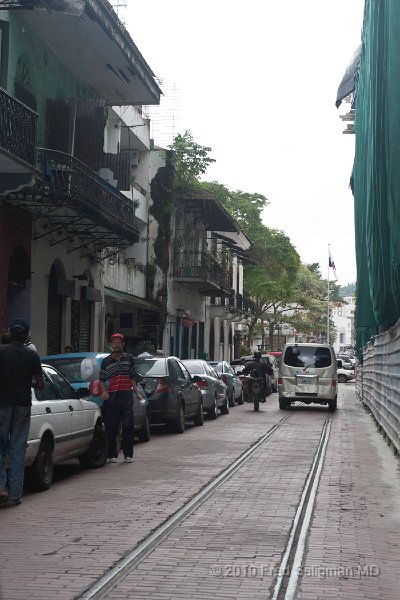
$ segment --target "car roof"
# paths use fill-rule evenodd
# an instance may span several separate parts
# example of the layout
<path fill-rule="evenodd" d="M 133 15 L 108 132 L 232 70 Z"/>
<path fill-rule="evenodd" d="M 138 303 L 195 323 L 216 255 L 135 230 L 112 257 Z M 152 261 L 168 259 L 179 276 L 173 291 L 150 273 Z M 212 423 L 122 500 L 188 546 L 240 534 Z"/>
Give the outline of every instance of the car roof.
<path fill-rule="evenodd" d="M 110 353 L 104 352 L 78 352 L 76 353 L 62 353 L 58 354 L 46 355 L 41 356 L 42 359 L 51 359 L 68 358 L 72 357 L 77 358 L 91 358 L 91 357 L 95 358 L 105 356 L 106 356 Z"/>

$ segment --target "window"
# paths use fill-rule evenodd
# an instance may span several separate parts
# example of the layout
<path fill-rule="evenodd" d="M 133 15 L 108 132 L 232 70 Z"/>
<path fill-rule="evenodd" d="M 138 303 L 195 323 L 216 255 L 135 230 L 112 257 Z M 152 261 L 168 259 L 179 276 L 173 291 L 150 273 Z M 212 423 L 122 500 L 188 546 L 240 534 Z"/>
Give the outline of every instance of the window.
<path fill-rule="evenodd" d="M 35 389 L 34 391 L 36 399 L 39 401 L 57 400 L 59 399 L 56 395 L 54 390 L 46 374 L 43 372 L 44 385 L 44 389 Z"/>
<path fill-rule="evenodd" d="M 75 392 L 64 378 L 55 371 L 46 370 L 46 373 L 50 379 L 56 391 L 60 398 L 65 399 L 72 399 L 77 397 Z"/>

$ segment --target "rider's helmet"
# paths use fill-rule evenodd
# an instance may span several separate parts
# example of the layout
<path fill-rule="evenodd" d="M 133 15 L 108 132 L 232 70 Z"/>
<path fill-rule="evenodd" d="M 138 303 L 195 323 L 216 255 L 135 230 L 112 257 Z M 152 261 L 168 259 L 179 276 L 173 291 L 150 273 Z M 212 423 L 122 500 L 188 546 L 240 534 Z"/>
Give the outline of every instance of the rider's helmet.
<path fill-rule="evenodd" d="M 262 360 L 261 359 L 262 355 L 260 351 L 256 351 L 255 353 L 254 351 L 254 360 L 258 362 Z"/>

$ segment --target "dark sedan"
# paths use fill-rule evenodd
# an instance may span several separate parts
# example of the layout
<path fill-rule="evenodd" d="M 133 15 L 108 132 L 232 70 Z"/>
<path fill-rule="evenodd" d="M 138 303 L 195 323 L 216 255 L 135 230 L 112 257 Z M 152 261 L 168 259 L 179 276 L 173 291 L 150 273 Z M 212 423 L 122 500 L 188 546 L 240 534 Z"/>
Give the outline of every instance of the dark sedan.
<path fill-rule="evenodd" d="M 135 358 L 135 367 L 137 371 L 143 378 L 141 383 L 145 390 L 149 402 L 151 423 L 165 423 L 170 424 L 175 432 L 184 433 L 186 419 L 193 419 L 195 425 L 199 426 L 203 425 L 204 421 L 202 395 L 196 384 L 197 377 L 192 377 L 181 361 L 175 357 L 169 357 L 161 358 L 151 357 L 149 358 Z"/>

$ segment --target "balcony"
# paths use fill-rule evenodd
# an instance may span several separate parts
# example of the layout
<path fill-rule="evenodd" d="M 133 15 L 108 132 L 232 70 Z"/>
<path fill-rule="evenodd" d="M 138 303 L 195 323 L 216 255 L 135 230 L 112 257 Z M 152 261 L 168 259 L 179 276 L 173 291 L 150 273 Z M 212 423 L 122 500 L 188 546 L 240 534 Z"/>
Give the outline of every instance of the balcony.
<path fill-rule="evenodd" d="M 214 255 L 208 252 L 194 251 L 181 251 L 174 256 L 173 279 L 173 283 L 178 286 L 194 291 L 203 296 L 209 296 L 230 297 L 233 293 L 231 267 L 219 261 Z"/>
<path fill-rule="evenodd" d="M 34 240 L 44 237 L 49 238 L 51 246 L 64 242 L 68 243 L 68 251 L 81 250 L 81 256 L 89 256 L 100 260 L 125 248 L 139 240 L 139 230 L 136 220 L 132 201 L 108 183 L 83 163 L 71 155 L 58 151 L 46 149 L 38 149 L 38 158 L 43 174 L 44 184 L 31 189 L 27 189 L 20 193 L 14 193 L 7 196 L 7 202 L 14 204 L 33 214 L 36 219 L 34 226 Z"/>
<path fill-rule="evenodd" d="M 0 195 L 10 190 L 16 190 L 33 182 L 37 174 L 36 167 L 37 113 L 9 94 L 4 89 L 0 88 L 0 170 L 1 176 Z"/>

